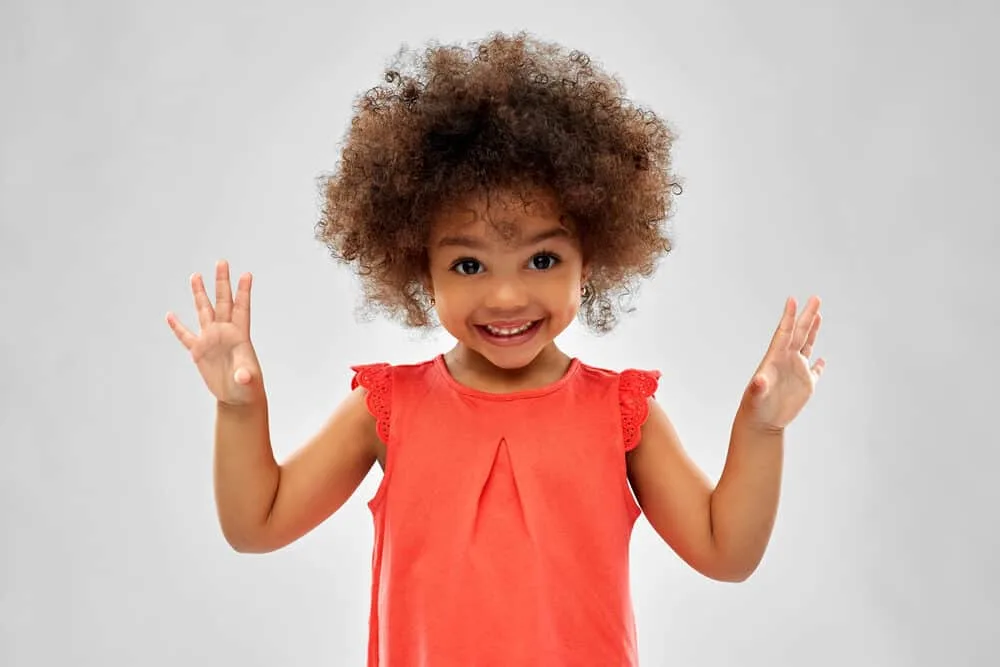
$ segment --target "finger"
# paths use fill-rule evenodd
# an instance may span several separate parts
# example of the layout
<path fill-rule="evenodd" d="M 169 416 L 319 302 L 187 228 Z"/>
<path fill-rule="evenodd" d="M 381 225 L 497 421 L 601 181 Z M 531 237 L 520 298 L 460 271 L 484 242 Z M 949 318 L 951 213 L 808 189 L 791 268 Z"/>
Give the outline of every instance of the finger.
<path fill-rule="evenodd" d="M 787 348 L 792 336 L 794 324 L 794 317 L 796 309 L 796 303 L 794 297 L 788 297 L 785 303 L 785 307 L 777 328 L 773 334 L 769 349 L 775 351 Z"/>
<path fill-rule="evenodd" d="M 232 312 L 232 322 L 245 332 L 249 333 L 250 325 L 252 273 L 245 273 L 240 278 L 238 282 L 237 290 Z"/>
<path fill-rule="evenodd" d="M 813 296 L 808 301 L 803 311 L 796 324 L 795 329 L 790 345 L 791 349 L 796 350 L 801 350 L 805 344 L 813 323 L 816 314 L 819 310 L 820 305 L 820 301 L 818 297 Z"/>
<path fill-rule="evenodd" d="M 190 350 L 197 338 L 196 336 L 180 323 L 176 316 L 172 313 L 168 312 L 166 316 L 166 320 L 171 329 L 180 342 L 184 345 L 186 349 Z"/>
<path fill-rule="evenodd" d="M 231 321 L 233 305 L 232 289 L 230 283 L 229 266 L 227 261 L 223 259 L 217 262 L 216 267 L 216 302 L 217 320 L 224 322 Z"/>
<path fill-rule="evenodd" d="M 202 277 L 199 273 L 193 273 L 190 279 L 196 307 L 199 323 L 203 330 L 215 320 L 215 311 L 207 295 Z"/>
<path fill-rule="evenodd" d="M 802 355 L 808 358 L 812 355 L 814 345 L 822 320 L 822 316 L 820 312 L 817 312 L 814 317 L 812 325 L 804 345 L 801 350 Z"/>
<path fill-rule="evenodd" d="M 823 358 L 819 358 L 811 367 L 811 371 L 817 380 L 821 377 L 824 370 L 825 370 L 826 364 L 825 360 Z"/>

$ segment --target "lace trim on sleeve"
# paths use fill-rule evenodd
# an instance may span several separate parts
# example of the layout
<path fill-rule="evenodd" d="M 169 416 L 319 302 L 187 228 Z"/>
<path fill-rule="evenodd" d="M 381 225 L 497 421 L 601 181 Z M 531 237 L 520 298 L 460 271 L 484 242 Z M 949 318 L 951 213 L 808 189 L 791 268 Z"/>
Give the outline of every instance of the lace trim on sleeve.
<path fill-rule="evenodd" d="M 625 451 L 629 451 L 635 448 L 639 442 L 642 426 L 647 419 L 649 410 L 648 399 L 654 395 L 658 387 L 658 381 L 661 376 L 660 372 L 631 369 L 623 371 L 620 375 L 619 393 Z"/>
<path fill-rule="evenodd" d="M 360 385 L 367 390 L 366 403 L 369 413 L 376 419 L 377 433 L 383 443 L 388 444 L 390 432 L 391 402 L 392 385 L 391 380 L 391 366 L 385 362 L 350 367 L 355 373 L 351 383 L 352 391 Z"/>

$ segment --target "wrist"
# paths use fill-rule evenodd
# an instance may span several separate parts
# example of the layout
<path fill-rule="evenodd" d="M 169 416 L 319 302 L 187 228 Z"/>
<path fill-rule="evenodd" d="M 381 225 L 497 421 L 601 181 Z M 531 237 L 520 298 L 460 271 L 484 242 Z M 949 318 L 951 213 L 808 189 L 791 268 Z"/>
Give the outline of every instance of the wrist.
<path fill-rule="evenodd" d="M 219 414 L 236 417 L 246 417 L 251 416 L 259 412 L 266 407 L 266 401 L 263 395 L 242 403 L 232 403 L 220 400 L 216 400 L 216 409 Z"/>
<path fill-rule="evenodd" d="M 757 419 L 752 408 L 748 405 L 744 403 L 738 411 L 735 420 L 735 427 L 749 434 L 762 437 L 773 437 L 777 438 L 783 436 L 785 431 L 785 427 L 780 427 L 770 424 L 764 423 Z"/>

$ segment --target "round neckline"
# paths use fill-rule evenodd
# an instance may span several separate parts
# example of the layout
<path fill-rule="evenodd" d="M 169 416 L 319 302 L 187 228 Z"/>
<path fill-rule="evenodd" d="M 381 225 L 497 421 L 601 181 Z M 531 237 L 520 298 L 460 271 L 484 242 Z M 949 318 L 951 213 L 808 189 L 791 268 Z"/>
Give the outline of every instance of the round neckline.
<path fill-rule="evenodd" d="M 457 381 L 451 373 L 446 364 L 443 352 L 434 358 L 434 364 L 447 384 L 456 391 L 469 396 L 490 400 L 505 401 L 537 397 L 549 394 L 565 386 L 579 370 L 581 363 L 579 359 L 571 356 L 569 366 L 560 378 L 548 384 L 538 387 L 502 393 L 489 392 L 465 385 Z"/>

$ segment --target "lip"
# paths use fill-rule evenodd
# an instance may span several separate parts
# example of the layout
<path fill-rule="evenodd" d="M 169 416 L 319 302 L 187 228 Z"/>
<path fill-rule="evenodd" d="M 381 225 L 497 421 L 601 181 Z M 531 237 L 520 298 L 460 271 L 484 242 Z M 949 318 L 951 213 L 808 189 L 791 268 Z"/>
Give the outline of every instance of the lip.
<path fill-rule="evenodd" d="M 539 332 L 545 319 L 537 320 L 522 320 L 514 322 L 492 322 L 488 325 L 499 328 L 515 328 L 526 324 L 533 323 L 531 327 L 523 333 L 512 336 L 501 337 L 492 335 L 486 328 L 486 325 L 475 325 L 475 328 L 481 338 L 491 345 L 499 347 L 504 347 L 517 346 L 525 343 L 530 340 Z"/>

